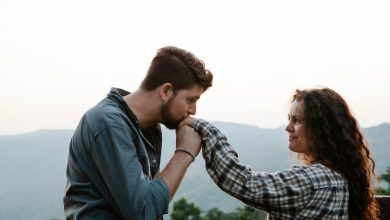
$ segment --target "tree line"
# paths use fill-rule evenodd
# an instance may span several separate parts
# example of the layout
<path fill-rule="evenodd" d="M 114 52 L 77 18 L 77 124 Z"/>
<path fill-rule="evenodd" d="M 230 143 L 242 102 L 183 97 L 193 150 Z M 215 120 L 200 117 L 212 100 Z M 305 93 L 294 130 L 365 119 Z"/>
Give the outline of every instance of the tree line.
<path fill-rule="evenodd" d="M 387 189 L 385 188 L 379 187 L 377 190 L 377 194 L 380 195 L 390 195 L 390 165 L 386 170 L 384 174 L 380 175 L 380 181 L 383 181 L 387 183 Z"/>
<path fill-rule="evenodd" d="M 239 207 L 233 212 L 226 213 L 222 211 L 217 208 L 213 208 L 207 211 L 208 212 L 203 212 L 198 206 L 193 203 L 188 201 L 184 198 L 181 198 L 174 203 L 172 212 L 170 216 L 170 220 L 254 220 L 252 219 L 261 220 L 266 219 L 266 213 L 262 211 L 249 206 Z"/>

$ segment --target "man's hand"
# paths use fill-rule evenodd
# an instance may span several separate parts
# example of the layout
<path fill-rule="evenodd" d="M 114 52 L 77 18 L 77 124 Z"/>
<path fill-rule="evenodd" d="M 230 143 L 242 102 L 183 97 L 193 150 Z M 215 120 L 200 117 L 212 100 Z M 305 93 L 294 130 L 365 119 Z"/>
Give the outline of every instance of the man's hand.
<path fill-rule="evenodd" d="M 186 125 L 181 125 L 176 131 L 176 147 L 185 148 L 190 151 L 191 154 L 195 157 L 199 154 L 201 147 L 201 138 L 199 135 L 193 128 Z M 184 120 L 183 119 L 182 124 L 185 120 L 189 119 L 193 120 L 193 118 L 188 118 Z"/>
<path fill-rule="evenodd" d="M 170 198 L 174 198 L 173 197 L 188 167 L 192 162 L 194 157 L 195 157 L 199 154 L 201 147 L 201 139 L 197 132 L 191 127 L 185 125 L 179 127 L 176 131 L 176 148 L 181 148 L 175 152 L 168 164 L 165 168 L 158 176 L 166 183 L 169 190 Z M 189 153 L 192 155 L 190 159 Z"/>

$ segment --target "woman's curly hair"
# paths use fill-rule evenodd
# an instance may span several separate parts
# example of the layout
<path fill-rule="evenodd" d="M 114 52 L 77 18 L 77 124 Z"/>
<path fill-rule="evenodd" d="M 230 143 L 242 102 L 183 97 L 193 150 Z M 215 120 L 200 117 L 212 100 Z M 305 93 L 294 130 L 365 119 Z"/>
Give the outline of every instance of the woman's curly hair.
<path fill-rule="evenodd" d="M 374 196 L 374 191 L 371 180 L 376 177 L 374 173 L 375 163 L 370 154 L 367 143 L 364 138 L 357 122 L 344 99 L 336 92 L 328 88 L 320 88 L 322 89 L 297 90 L 293 97 L 293 101 L 302 102 L 304 111 L 303 118 L 303 122 L 310 139 L 310 147 L 314 150 L 317 162 L 321 163 L 335 171 L 341 173 L 346 179 L 348 183 L 349 193 L 349 219 L 376 219 L 379 211 L 377 203 Z"/>

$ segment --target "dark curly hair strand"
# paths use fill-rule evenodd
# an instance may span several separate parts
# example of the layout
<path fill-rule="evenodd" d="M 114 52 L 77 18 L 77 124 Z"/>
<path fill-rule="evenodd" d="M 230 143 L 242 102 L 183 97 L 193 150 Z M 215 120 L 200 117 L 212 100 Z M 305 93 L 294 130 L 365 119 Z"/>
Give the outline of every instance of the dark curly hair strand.
<path fill-rule="evenodd" d="M 293 97 L 293 101 L 303 102 L 304 118 L 303 122 L 309 135 L 311 148 L 314 150 L 317 162 L 321 163 L 337 172 L 341 173 L 346 179 L 348 183 L 349 193 L 349 219 L 376 219 L 379 211 L 377 203 L 374 197 L 374 192 L 371 181 L 376 176 L 374 171 L 375 163 L 370 154 L 368 145 L 361 132 L 357 121 L 353 115 L 344 99 L 336 92 L 328 88 L 321 89 L 301 90 L 297 90 Z"/>

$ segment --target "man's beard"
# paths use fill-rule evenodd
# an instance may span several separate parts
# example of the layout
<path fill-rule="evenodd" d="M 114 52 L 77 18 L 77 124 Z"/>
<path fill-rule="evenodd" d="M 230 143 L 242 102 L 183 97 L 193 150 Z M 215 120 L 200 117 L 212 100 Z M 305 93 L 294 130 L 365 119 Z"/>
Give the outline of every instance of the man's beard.
<path fill-rule="evenodd" d="M 177 129 L 179 124 L 182 120 L 183 119 L 174 119 L 174 118 L 170 112 L 172 101 L 174 97 L 172 97 L 165 103 L 161 105 L 160 109 L 160 113 L 162 117 L 163 123 L 167 128 L 173 130 L 173 129 Z"/>

